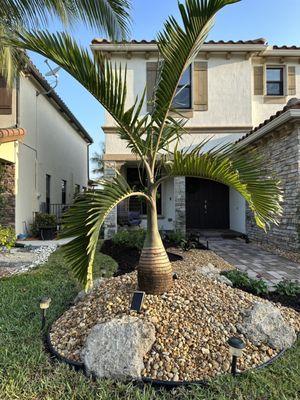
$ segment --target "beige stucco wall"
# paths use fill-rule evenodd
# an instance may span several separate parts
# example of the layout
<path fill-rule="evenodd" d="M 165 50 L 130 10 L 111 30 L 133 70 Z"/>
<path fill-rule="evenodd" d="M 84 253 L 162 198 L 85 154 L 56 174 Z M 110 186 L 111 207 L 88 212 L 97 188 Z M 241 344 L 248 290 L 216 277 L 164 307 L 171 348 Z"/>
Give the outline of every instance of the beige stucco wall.
<path fill-rule="evenodd" d="M 28 226 L 32 221 L 34 211 L 39 211 L 40 203 L 45 202 L 46 188 L 46 174 L 51 175 L 51 203 L 61 203 L 61 179 L 67 180 L 67 203 L 72 202 L 75 184 L 86 187 L 88 175 L 87 166 L 87 144 L 76 131 L 56 109 L 50 102 L 49 98 L 41 94 L 36 97 L 36 89 L 31 80 L 22 76 L 20 82 L 20 102 L 19 106 L 20 112 L 20 125 L 27 130 L 24 140 L 18 145 L 18 177 L 16 187 L 17 191 L 16 206 L 16 234 L 24 232 L 24 220 Z"/>

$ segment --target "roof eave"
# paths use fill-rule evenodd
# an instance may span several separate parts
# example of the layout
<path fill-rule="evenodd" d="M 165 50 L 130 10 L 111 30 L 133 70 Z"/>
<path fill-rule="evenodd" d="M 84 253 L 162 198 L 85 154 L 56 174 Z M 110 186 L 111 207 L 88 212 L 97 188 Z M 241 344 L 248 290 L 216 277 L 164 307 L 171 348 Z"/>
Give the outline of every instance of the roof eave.
<path fill-rule="evenodd" d="M 245 137 L 246 138 L 240 140 L 236 145 L 241 148 L 246 146 L 250 144 L 259 139 L 268 133 L 276 129 L 287 122 L 294 121 L 300 122 L 300 109 L 289 109 L 282 114 L 276 118 L 269 122 L 264 126 L 254 132 L 249 134 L 249 136 Z"/>
<path fill-rule="evenodd" d="M 91 51 L 114 52 L 123 53 L 128 51 L 133 52 L 157 52 L 158 48 L 157 44 L 150 43 L 146 44 L 145 43 L 137 44 L 128 43 L 128 44 L 99 43 L 99 44 L 93 43 L 95 44 L 91 44 Z M 266 50 L 268 46 L 264 44 L 203 44 L 200 51 L 207 52 L 260 52 Z"/>

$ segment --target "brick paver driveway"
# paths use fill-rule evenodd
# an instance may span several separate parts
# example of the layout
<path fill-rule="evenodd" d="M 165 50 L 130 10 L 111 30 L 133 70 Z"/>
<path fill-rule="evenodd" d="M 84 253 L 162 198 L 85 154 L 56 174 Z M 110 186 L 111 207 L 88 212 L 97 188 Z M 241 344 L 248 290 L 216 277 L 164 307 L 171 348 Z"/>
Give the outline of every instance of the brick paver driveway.
<path fill-rule="evenodd" d="M 259 276 L 269 283 L 271 287 L 283 279 L 300 280 L 300 265 L 278 255 L 273 254 L 258 247 L 251 243 L 247 244 L 241 240 L 235 239 L 213 238 L 209 240 L 209 248 L 232 265 L 236 266 L 239 270 L 247 272 L 249 276 L 254 278 Z"/>

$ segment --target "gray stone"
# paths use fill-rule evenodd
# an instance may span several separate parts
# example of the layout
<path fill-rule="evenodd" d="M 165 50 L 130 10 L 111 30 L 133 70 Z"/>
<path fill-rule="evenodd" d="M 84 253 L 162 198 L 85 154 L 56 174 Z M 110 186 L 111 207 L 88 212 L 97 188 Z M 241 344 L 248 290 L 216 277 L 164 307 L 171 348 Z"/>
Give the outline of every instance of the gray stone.
<path fill-rule="evenodd" d="M 237 328 L 242 333 L 255 345 L 259 345 L 263 343 L 268 345 L 274 349 L 279 350 L 291 347 L 296 340 L 296 334 L 294 329 L 287 323 L 285 321 L 279 309 L 270 304 L 256 302 L 251 309 L 245 311 L 243 322 Z"/>
<path fill-rule="evenodd" d="M 221 283 L 225 284 L 232 287 L 233 285 L 232 281 L 225 276 L 223 275 L 217 275 L 216 278 L 217 281 Z"/>
<path fill-rule="evenodd" d="M 149 322 L 135 317 L 126 316 L 121 319 L 114 319 L 108 322 L 96 325 L 91 331 L 87 339 L 83 353 L 84 363 L 88 373 L 91 373 L 99 378 L 108 378 L 124 380 L 130 378 L 141 379 L 141 372 L 144 367 L 143 358 L 151 348 L 155 340 L 155 328 L 153 324 Z"/>
<path fill-rule="evenodd" d="M 197 267 L 196 270 L 199 273 L 206 276 L 214 276 L 220 274 L 221 270 L 213 265 L 214 264 L 209 263 L 205 266 Z"/>

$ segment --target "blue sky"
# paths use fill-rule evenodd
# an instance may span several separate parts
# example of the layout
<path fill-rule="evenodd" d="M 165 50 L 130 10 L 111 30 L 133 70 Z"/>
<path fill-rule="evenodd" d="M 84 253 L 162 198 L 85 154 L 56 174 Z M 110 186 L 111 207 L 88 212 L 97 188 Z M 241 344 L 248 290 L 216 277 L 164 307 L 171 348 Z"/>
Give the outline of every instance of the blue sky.
<path fill-rule="evenodd" d="M 262 37 L 266 38 L 270 44 L 276 44 L 281 45 L 286 44 L 290 45 L 294 44 L 300 46 L 300 32 L 299 28 L 300 12 L 300 0 L 243 0 L 239 3 L 228 6 L 219 13 L 216 19 L 215 25 L 210 34 L 208 39 L 219 40 L 244 40 Z M 91 154 L 100 148 L 100 142 L 104 140 L 104 135 L 101 129 L 103 122 L 103 111 L 99 103 L 72 78 L 61 70 L 59 84 L 56 90 L 93 138 L 94 142 L 91 148 Z M 132 15 L 132 30 L 131 37 L 137 39 L 150 39 L 155 38 L 156 34 L 162 27 L 164 21 L 168 15 L 178 16 L 177 5 L 177 0 L 132 0 L 133 4 Z M 73 33 L 74 37 L 83 45 L 88 46 L 94 37 L 104 37 L 101 33 L 89 30 L 80 25 Z M 43 74 L 48 71 L 43 58 L 35 54 L 30 54 L 33 60 Z M 54 31 L 61 28 L 54 22 L 48 29 Z"/>

